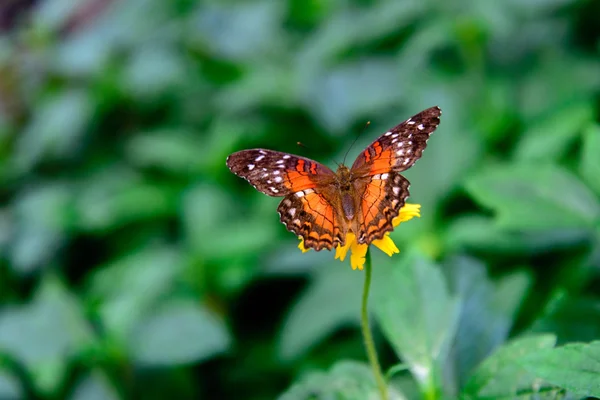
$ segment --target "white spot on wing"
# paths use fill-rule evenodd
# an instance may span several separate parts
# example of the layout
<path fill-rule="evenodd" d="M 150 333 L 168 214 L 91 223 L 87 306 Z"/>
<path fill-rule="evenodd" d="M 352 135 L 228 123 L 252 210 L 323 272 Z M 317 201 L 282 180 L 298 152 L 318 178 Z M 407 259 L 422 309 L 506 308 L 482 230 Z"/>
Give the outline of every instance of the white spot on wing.
<path fill-rule="evenodd" d="M 278 176 L 277 175 L 274 179 L 276 183 L 277 182 L 278 183 L 282 181 L 282 177 Z"/>
<path fill-rule="evenodd" d="M 410 160 L 408 157 L 403 163 L 403 165 L 407 165 L 410 161 Z"/>
<path fill-rule="evenodd" d="M 422 124 L 420 124 L 416 127 L 420 130 L 423 130 L 424 129 L 424 125 Z"/>
<path fill-rule="evenodd" d="M 401 156 L 405 153 L 404 152 L 402 149 L 396 152 L 397 155 Z"/>
<path fill-rule="evenodd" d="M 394 194 L 397 195 L 399 194 L 400 190 L 400 188 L 398 187 L 393 187 L 392 189 Z"/>
<path fill-rule="evenodd" d="M 262 160 L 265 156 L 263 155 L 261 155 L 254 160 L 257 162 L 258 162 Z"/>
<path fill-rule="evenodd" d="M 262 150 L 259 150 L 259 153 L 264 155 L 268 154 L 264 151 Z"/>
<path fill-rule="evenodd" d="M 300 192 L 296 192 L 295 195 L 300 198 L 304 196 L 304 191 L 298 191 Z"/>
<path fill-rule="evenodd" d="M 285 155 L 284 154 L 283 159 L 288 159 L 292 156 L 288 155 Z"/>
<path fill-rule="evenodd" d="M 375 176 L 374 174 L 373 179 L 380 179 L 380 176 L 382 175 L 378 174 L 376 175 Z"/>
<path fill-rule="evenodd" d="M 280 171 L 276 170 L 272 173 L 275 175 L 279 175 L 280 173 Z"/>
<path fill-rule="evenodd" d="M 385 136 L 389 136 L 392 135 L 392 132 L 387 132 L 386 131 Z"/>
<path fill-rule="evenodd" d="M 248 167 L 249 170 L 253 170 L 255 167 L 255 165 L 253 164 L 249 164 Z"/>
<path fill-rule="evenodd" d="M 303 193 L 308 194 L 312 193 L 315 191 L 312 189 L 307 189 L 303 191 L 305 192 Z"/>
<path fill-rule="evenodd" d="M 277 188 L 271 187 L 270 186 L 270 190 L 275 193 L 277 193 L 280 191 L 276 189 Z"/>
<path fill-rule="evenodd" d="M 294 217 L 296 212 L 296 209 L 294 208 L 290 208 L 292 209 L 288 209 L 290 210 L 288 211 L 291 216 Z"/>
<path fill-rule="evenodd" d="M 386 180 L 388 177 L 388 173 L 383 173 L 385 174 L 381 174 L 381 178 L 382 180 Z"/>
<path fill-rule="evenodd" d="M 279 160 L 275 163 L 278 164 L 282 164 L 286 161 L 282 160 Z"/>
<path fill-rule="evenodd" d="M 391 141 L 391 143 L 395 143 L 399 140 L 396 138 L 395 138 Z"/>
<path fill-rule="evenodd" d="M 414 125 L 416 123 L 410 119 L 409 119 L 405 122 L 410 125 Z"/>
<path fill-rule="evenodd" d="M 394 139 L 398 137 L 399 135 L 400 134 L 396 133 L 392 135 L 393 140 Z"/>

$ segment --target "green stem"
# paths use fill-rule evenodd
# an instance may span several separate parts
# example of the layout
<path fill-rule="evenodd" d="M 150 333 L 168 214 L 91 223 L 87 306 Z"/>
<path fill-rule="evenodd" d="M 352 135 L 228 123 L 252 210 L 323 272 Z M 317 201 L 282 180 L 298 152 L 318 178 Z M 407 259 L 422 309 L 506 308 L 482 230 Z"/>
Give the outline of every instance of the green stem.
<path fill-rule="evenodd" d="M 366 255 L 365 270 L 365 278 L 362 297 L 361 320 L 361 325 L 364 342 L 370 364 L 378 387 L 381 395 L 382 400 L 388 400 L 387 386 L 384 379 L 378 359 L 370 327 L 368 313 L 368 301 L 371 279 L 372 268 L 370 250 L 368 250 Z"/>

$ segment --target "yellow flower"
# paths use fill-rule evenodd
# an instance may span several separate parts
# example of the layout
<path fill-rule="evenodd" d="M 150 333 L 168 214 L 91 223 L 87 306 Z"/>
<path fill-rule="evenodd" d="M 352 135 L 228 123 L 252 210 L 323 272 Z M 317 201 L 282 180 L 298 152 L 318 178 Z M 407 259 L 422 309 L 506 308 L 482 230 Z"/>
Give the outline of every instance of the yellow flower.
<path fill-rule="evenodd" d="M 349 250 L 351 250 L 350 262 L 352 269 L 357 269 L 362 270 L 364 266 L 368 245 L 358 243 L 354 232 L 348 232 L 346 236 L 346 241 L 345 245 L 336 247 L 336 251 L 335 258 L 344 261 Z M 409 220 L 415 217 L 420 217 L 420 204 L 405 204 L 401 209 L 399 215 L 393 219 L 392 223 L 395 228 L 401 223 Z M 375 240 L 371 243 L 389 256 L 400 252 L 393 241 L 389 236 L 389 232 L 381 239 Z M 304 246 L 303 239 L 300 237 L 299 249 L 303 252 L 309 251 Z"/>

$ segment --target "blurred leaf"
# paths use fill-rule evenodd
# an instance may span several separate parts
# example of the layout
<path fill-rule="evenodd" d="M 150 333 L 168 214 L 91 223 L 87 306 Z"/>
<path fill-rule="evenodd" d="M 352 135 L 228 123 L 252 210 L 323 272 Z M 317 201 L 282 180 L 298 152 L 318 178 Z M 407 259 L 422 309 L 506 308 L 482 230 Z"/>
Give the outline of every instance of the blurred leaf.
<path fill-rule="evenodd" d="M 120 398 L 117 392 L 105 375 L 99 371 L 94 371 L 78 381 L 69 399 L 72 400 L 117 400 Z"/>
<path fill-rule="evenodd" d="M 544 119 L 535 120 L 533 124 L 524 133 L 521 140 L 515 150 L 515 158 L 518 160 L 529 161 L 555 161 L 566 155 L 569 150 L 571 145 L 578 137 L 581 133 L 582 129 L 593 120 L 593 107 L 587 102 L 583 103 L 577 103 L 555 112 Z"/>
<path fill-rule="evenodd" d="M 181 255 L 174 249 L 162 246 L 153 246 L 138 251 L 116 260 L 105 266 L 99 266 L 88 281 L 89 290 L 88 294 L 92 301 L 99 301 L 101 320 L 106 331 L 122 340 L 129 336 L 131 330 L 155 305 L 156 301 L 174 288 L 176 279 L 180 276 L 183 266 Z"/>
<path fill-rule="evenodd" d="M 511 164 L 483 169 L 466 181 L 466 188 L 478 203 L 494 210 L 497 214 L 498 224 L 504 228 L 528 230 L 558 228 L 584 228 L 593 226 L 600 216 L 600 204 L 593 194 L 573 175 L 556 165 Z"/>
<path fill-rule="evenodd" d="M 310 348 L 342 326 L 357 326 L 359 322 L 360 306 L 360 297 L 363 274 L 351 270 L 345 265 L 339 265 L 333 262 L 316 271 L 313 281 L 291 309 L 284 322 L 279 343 L 279 356 L 286 361 L 295 359 L 306 353 Z"/>
<path fill-rule="evenodd" d="M 342 399 L 347 400 L 359 400 L 379 398 L 378 390 L 374 380 L 372 372 L 368 365 L 352 361 L 340 361 L 333 366 L 329 372 L 312 372 L 308 373 L 278 398 L 278 400 L 304 400 L 306 399 L 317 400 Z M 404 399 L 404 397 L 394 389 L 390 388 L 389 396 L 391 400 L 395 400 Z"/>
<path fill-rule="evenodd" d="M 403 258 L 401 263 L 385 274 L 385 280 L 381 279 L 382 272 L 378 271 L 380 276 L 373 291 L 374 308 L 379 324 L 398 356 L 409 366 L 414 377 L 420 384 L 423 390 L 430 390 L 438 384 L 440 369 L 445 360 L 457 326 L 460 305 L 459 300 L 448 292 L 445 280 L 439 268 L 430 261 L 411 253 Z"/>
<path fill-rule="evenodd" d="M 205 143 L 197 137 L 194 137 L 191 132 L 171 129 L 162 129 L 151 132 L 147 132 L 141 133 L 133 137 L 127 144 L 127 153 L 128 157 L 136 166 L 143 167 L 153 167 L 162 169 L 168 172 L 176 173 L 189 176 L 199 173 L 203 164 L 203 157 L 199 157 L 205 147 Z"/>
<path fill-rule="evenodd" d="M 40 3 L 40 6 L 34 9 L 34 23 L 39 28 L 43 28 L 44 30 L 58 32 L 65 26 L 68 21 L 76 12 L 81 5 L 67 0 L 48 0 Z M 79 3 L 86 3 L 83 1 Z"/>
<path fill-rule="evenodd" d="M 80 183 L 80 193 L 76 200 L 79 219 L 80 229 L 94 231 L 105 231 L 117 228 L 132 222 L 155 219 L 175 214 L 178 197 L 178 189 L 169 185 L 146 182 L 132 171 L 115 165 L 94 174 L 87 180 Z"/>
<path fill-rule="evenodd" d="M 600 300 L 590 295 L 578 297 L 565 296 L 563 292 L 555 301 L 551 303 L 548 310 L 545 310 L 544 315 L 537 319 L 530 329 L 533 332 L 553 332 L 557 337 L 560 344 L 572 341 L 591 341 L 600 337 Z"/>
<path fill-rule="evenodd" d="M 53 159 L 70 158 L 77 154 L 81 144 L 81 140 L 93 116 L 94 104 L 88 92 L 78 89 L 69 89 L 49 97 L 42 103 L 36 109 L 31 121 L 19 136 L 13 156 L 16 171 L 20 173 L 29 171 L 32 167 L 45 157 L 49 157 Z"/>
<path fill-rule="evenodd" d="M 531 283 L 531 278 L 526 272 L 516 272 L 494 281 L 487 276 L 485 266 L 476 259 L 465 257 L 457 257 L 448 261 L 447 265 L 444 269 L 448 276 L 454 290 L 461 299 L 460 318 L 452 349 L 453 357 L 449 358 L 447 371 L 453 370 L 461 387 L 476 366 L 506 340 L 511 329 L 518 310 Z"/>
<path fill-rule="evenodd" d="M 446 233 L 447 246 L 460 251 L 465 251 L 487 254 L 514 255 L 524 256 L 540 254 L 552 250 L 567 249 L 580 245 L 588 243 L 590 239 L 590 233 L 584 229 L 550 229 L 535 232 L 505 229 L 498 226 L 492 218 L 476 215 L 467 215 L 453 221 Z"/>
<path fill-rule="evenodd" d="M 197 45 L 206 46 L 209 51 L 216 56 L 239 61 L 249 59 L 256 59 L 264 62 L 263 57 L 277 50 L 285 50 L 281 42 L 284 37 L 279 29 L 285 14 L 285 9 L 281 3 L 263 0 L 246 3 L 224 5 L 215 3 L 207 6 L 199 7 L 190 20 L 189 29 L 192 40 L 197 41 Z"/>
<path fill-rule="evenodd" d="M 556 338 L 552 335 L 548 334 L 515 339 L 499 349 L 482 363 L 468 381 L 463 390 L 463 398 L 468 399 L 493 398 L 513 398 L 517 396 L 527 397 L 542 392 L 543 387 L 545 392 L 548 386 L 532 375 L 527 373 L 520 362 L 529 355 L 537 353 L 540 349 L 551 348 L 555 345 Z"/>
<path fill-rule="evenodd" d="M 366 117 L 383 107 L 398 100 L 402 92 L 403 80 L 401 76 L 397 74 L 395 61 L 390 58 L 364 60 L 349 64 L 342 65 L 313 78 L 309 85 L 304 87 L 307 93 L 305 95 L 307 104 L 310 108 L 313 115 L 329 130 L 341 132 L 346 129 L 354 122 L 355 118 Z M 397 89 L 392 91 L 387 90 L 391 85 Z"/>
<path fill-rule="evenodd" d="M 48 267 L 52 259 L 64 242 L 67 228 L 72 222 L 72 191 L 68 184 L 60 183 L 40 183 L 16 196 L 13 206 L 13 236 L 10 242 L 10 258 L 12 268 L 20 274 L 27 274 L 44 267 Z"/>
<path fill-rule="evenodd" d="M 600 340 L 589 343 L 575 343 L 567 344 L 561 347 L 540 349 L 536 352 L 530 353 L 518 360 L 529 372 L 546 380 L 551 383 L 583 396 L 600 397 L 600 357 Z"/>
<path fill-rule="evenodd" d="M 169 93 L 178 89 L 182 89 L 186 84 L 186 73 L 184 60 L 182 60 L 180 54 L 172 49 L 152 43 L 151 45 L 145 46 L 136 51 L 128 65 L 127 65 L 123 74 L 121 86 L 133 97 L 139 100 L 151 101 L 155 100 Z"/>
<path fill-rule="evenodd" d="M 25 398 L 21 384 L 17 378 L 12 374 L 5 370 L 0 367 L 0 398 L 7 400 L 14 400 L 21 399 Z"/>
<path fill-rule="evenodd" d="M 591 188 L 600 196 L 600 125 L 594 125 L 587 128 L 584 134 L 582 157 L 580 167 L 581 174 Z"/>
<path fill-rule="evenodd" d="M 265 218 L 266 213 L 254 212 L 250 214 L 236 212 L 236 208 L 230 196 L 224 193 L 223 189 L 210 185 L 200 185 L 191 189 L 184 195 L 183 206 L 183 218 L 188 246 L 196 253 L 207 259 L 217 259 L 228 258 L 233 254 L 238 256 L 253 255 L 260 250 L 264 251 L 265 246 L 274 243 L 277 230 L 282 227 L 275 223 L 277 215 L 274 211 L 277 203 L 259 193 L 261 200 L 271 203 L 268 213 L 271 222 Z"/>
<path fill-rule="evenodd" d="M 67 363 L 69 358 L 75 356 L 82 347 L 89 344 L 93 340 L 91 330 L 82 316 L 77 299 L 70 294 L 56 278 L 46 278 L 39 289 L 34 299 L 30 304 L 19 307 L 5 308 L 0 315 L 0 352 L 7 354 L 23 365 L 31 374 L 37 390 L 46 395 L 56 393 L 65 377 Z"/>
<path fill-rule="evenodd" d="M 181 301 L 172 303 L 162 307 L 149 316 L 138 325 L 130 337 L 130 351 L 135 363 L 146 366 L 168 366 L 193 363 L 205 360 L 228 350 L 231 344 L 231 339 L 224 323 L 205 308 L 191 301 Z"/>

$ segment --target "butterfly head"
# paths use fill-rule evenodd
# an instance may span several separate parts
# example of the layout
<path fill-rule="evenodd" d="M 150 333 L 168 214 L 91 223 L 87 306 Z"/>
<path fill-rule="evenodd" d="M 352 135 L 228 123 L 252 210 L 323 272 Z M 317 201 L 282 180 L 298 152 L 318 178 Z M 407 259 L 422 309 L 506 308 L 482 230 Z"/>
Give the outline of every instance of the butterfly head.
<path fill-rule="evenodd" d="M 336 172 L 337 179 L 338 185 L 342 191 L 346 191 L 349 190 L 351 182 L 351 170 L 343 164 L 339 164 L 338 168 Z"/>

